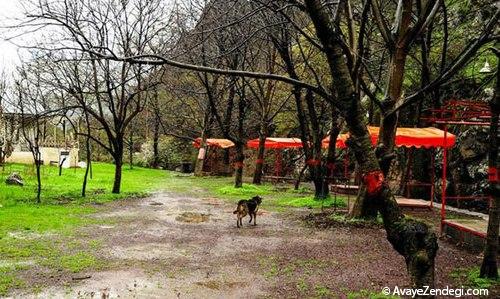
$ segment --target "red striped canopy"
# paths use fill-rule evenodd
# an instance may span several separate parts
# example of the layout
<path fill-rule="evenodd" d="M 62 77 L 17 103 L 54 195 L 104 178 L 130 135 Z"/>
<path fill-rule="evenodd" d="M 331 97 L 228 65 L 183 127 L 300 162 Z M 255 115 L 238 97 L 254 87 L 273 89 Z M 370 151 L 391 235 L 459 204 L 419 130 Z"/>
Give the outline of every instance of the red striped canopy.
<path fill-rule="evenodd" d="M 397 128 L 395 143 L 397 147 L 414 147 L 421 148 L 419 147 L 430 148 L 437 147 L 446 148 L 450 148 L 454 146 L 456 138 L 456 136 L 448 132 L 445 140 L 444 135 L 445 131 L 432 127 L 428 127 L 426 128 Z M 338 135 L 336 143 L 336 147 L 341 148 L 346 148 L 346 141 L 349 137 L 348 133 Z M 376 144 L 378 139 L 379 127 L 373 127 L 369 126 L 368 128 L 371 136 L 372 144 Z M 326 137 L 323 141 L 323 147 L 327 149 L 329 142 L 329 137 Z"/>
<path fill-rule="evenodd" d="M 295 148 L 301 148 L 302 146 L 302 142 L 300 138 L 282 138 L 268 137 L 270 138 L 266 138 L 265 144 L 265 148 L 268 149 L 274 149 Z M 247 147 L 252 148 L 258 148 L 259 144 L 259 139 L 257 138 L 258 139 L 254 139 L 247 142 Z"/>

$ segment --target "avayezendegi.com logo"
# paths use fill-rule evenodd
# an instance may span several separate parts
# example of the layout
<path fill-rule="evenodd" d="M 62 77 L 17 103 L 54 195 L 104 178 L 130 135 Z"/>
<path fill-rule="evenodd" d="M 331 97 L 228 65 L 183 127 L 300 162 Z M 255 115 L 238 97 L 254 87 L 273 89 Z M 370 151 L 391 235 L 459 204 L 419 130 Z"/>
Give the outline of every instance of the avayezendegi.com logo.
<path fill-rule="evenodd" d="M 429 287 L 425 287 L 418 289 L 405 288 L 401 288 L 397 287 L 392 288 L 388 287 L 384 287 L 382 290 L 382 295 L 402 296 L 414 298 L 417 296 L 443 296 L 454 297 L 459 298 L 465 296 L 488 296 L 488 289 L 475 289 L 455 288 L 451 288 L 447 286 L 443 288 L 439 288 L 435 289 Z"/>

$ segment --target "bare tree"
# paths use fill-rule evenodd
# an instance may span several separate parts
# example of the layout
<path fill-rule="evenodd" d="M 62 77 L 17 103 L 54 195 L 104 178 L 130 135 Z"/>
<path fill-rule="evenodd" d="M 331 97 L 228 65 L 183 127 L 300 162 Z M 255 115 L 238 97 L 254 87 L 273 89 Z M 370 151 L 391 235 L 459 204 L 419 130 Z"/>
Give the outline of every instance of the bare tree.
<path fill-rule="evenodd" d="M 147 101 L 145 94 L 150 88 L 159 83 L 145 76 L 146 72 L 152 71 L 152 67 L 105 60 L 95 55 L 75 56 L 64 50 L 72 47 L 64 44 L 65 40 L 52 41 L 52 47 L 44 49 L 52 53 L 57 63 L 75 60 L 86 62 L 74 65 L 77 69 L 73 67 L 67 68 L 62 64 L 58 71 L 52 70 L 53 74 L 65 74 L 55 80 L 60 88 L 65 88 L 68 94 L 73 95 L 76 102 L 93 119 L 98 122 L 106 135 L 107 141 L 101 140 L 92 135 L 88 137 L 107 150 L 113 158 L 115 166 L 115 175 L 112 193 L 119 193 L 121 188 L 121 177 L 126 134 L 127 129 L 134 119 L 144 108 Z M 90 34 L 83 42 L 86 46 L 104 52 L 113 51 L 122 55 L 131 55 L 142 52 L 154 42 L 158 43 L 158 32 L 162 23 L 162 1 L 107 1 L 91 1 L 38 1 L 31 4 L 36 12 L 28 16 L 35 22 L 63 20 L 74 27 L 70 35 Z M 82 85 L 78 76 L 88 71 L 92 74 L 91 87 Z M 92 102 L 88 104 L 88 97 L 81 97 L 92 93 Z M 77 45 L 83 41 L 76 40 Z"/>
<path fill-rule="evenodd" d="M 250 103 L 252 111 L 256 114 L 259 134 L 259 143 L 257 151 L 256 165 L 252 183 L 257 184 L 261 184 L 263 169 L 263 165 L 265 150 L 265 143 L 266 139 L 272 132 L 273 121 L 288 105 L 291 96 L 283 92 L 280 93 L 283 89 L 279 82 L 271 80 L 245 80 L 248 81 L 248 87 L 253 99 Z M 249 68 L 254 71 L 259 71 L 271 73 L 275 73 L 280 66 L 278 64 L 278 55 L 276 50 L 269 41 L 263 36 L 263 40 L 257 43 L 258 47 L 251 47 L 249 56 L 253 60 L 248 62 Z"/>
<path fill-rule="evenodd" d="M 245 42 L 246 36 L 245 27 L 250 24 L 243 23 L 239 24 L 242 17 L 251 9 L 248 5 L 240 6 L 232 5 L 227 7 L 224 2 L 212 1 L 205 9 L 200 21 L 191 33 L 192 37 L 182 44 L 184 48 L 196 46 L 190 57 L 191 61 L 202 65 L 215 64 L 221 67 L 249 69 L 251 65 L 249 61 L 250 53 L 255 46 Z M 204 88 L 208 104 L 204 119 L 204 132 L 213 118 L 224 138 L 234 141 L 236 154 L 234 159 L 235 179 L 235 187 L 241 187 L 243 180 L 244 147 L 246 144 L 245 119 L 248 115 L 250 95 L 248 82 L 238 77 L 228 77 L 212 76 L 206 73 L 197 74 L 198 80 Z M 229 23 L 237 21 L 239 26 L 213 31 L 213 26 L 221 21 Z M 205 134 L 202 134 L 202 147 L 204 142 Z M 225 160 L 230 160 L 227 155 Z M 207 37 L 207 32 L 211 32 Z"/>
<path fill-rule="evenodd" d="M 32 155 L 36 172 L 37 186 L 37 196 L 36 194 L 37 203 L 41 202 L 42 185 L 41 174 L 41 167 L 44 163 L 41 151 L 42 144 L 45 138 L 44 127 L 51 117 L 54 117 L 57 110 L 52 110 L 51 105 L 54 101 L 56 95 L 43 84 L 41 73 L 39 70 L 40 65 L 36 60 L 19 68 L 15 84 L 15 92 L 12 97 L 10 106 L 14 109 L 14 113 L 18 119 L 19 129 L 22 133 L 23 138 L 22 143 L 25 143 Z"/>

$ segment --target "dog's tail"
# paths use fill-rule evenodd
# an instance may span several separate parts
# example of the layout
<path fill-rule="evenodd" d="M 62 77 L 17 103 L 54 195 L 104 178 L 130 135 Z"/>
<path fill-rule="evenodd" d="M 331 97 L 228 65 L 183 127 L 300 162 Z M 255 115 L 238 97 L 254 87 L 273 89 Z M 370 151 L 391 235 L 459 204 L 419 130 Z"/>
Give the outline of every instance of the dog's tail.
<path fill-rule="evenodd" d="M 238 212 L 238 210 L 235 210 L 233 213 L 233 214 L 237 214 Z"/>

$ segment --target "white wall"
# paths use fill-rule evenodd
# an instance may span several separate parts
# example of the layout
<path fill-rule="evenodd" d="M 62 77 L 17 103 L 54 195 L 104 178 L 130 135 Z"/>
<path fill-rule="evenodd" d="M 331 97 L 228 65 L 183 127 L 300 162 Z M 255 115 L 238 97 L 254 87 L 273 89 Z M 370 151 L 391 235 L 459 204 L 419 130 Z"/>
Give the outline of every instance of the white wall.
<path fill-rule="evenodd" d="M 49 165 L 51 161 L 55 162 L 55 165 L 58 165 L 61 151 L 68 151 L 62 148 L 42 147 L 40 149 L 41 154 L 41 158 L 44 162 L 44 165 Z M 14 151 L 6 160 L 6 162 L 14 163 L 29 164 L 33 164 L 34 160 L 31 152 L 18 151 Z M 68 158 L 63 165 L 64 168 L 77 167 L 79 160 L 79 149 L 74 148 L 69 150 L 70 154 Z"/>

